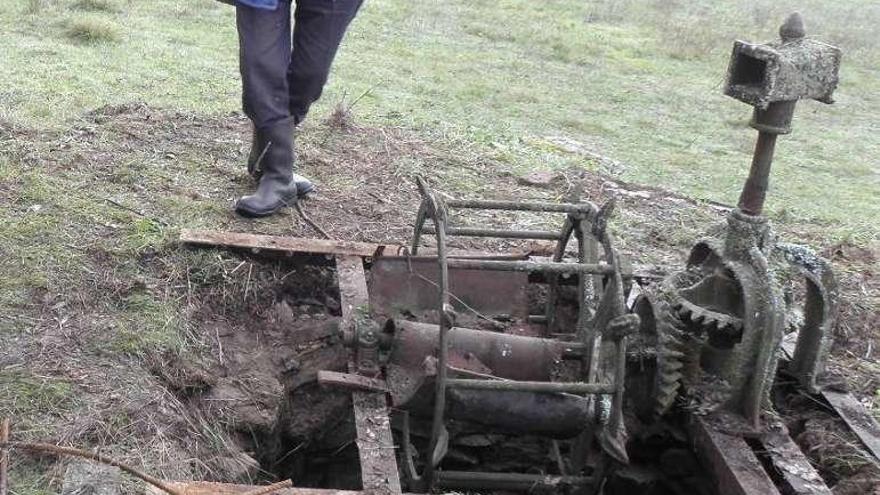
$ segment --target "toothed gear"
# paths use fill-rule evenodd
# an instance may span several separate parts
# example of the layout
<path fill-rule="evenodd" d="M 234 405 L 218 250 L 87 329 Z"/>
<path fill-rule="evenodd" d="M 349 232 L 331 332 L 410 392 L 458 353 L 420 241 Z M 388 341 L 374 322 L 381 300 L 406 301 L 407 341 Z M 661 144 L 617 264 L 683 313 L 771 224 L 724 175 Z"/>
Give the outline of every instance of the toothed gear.
<path fill-rule="evenodd" d="M 665 308 L 659 314 L 657 329 L 658 333 L 654 396 L 654 414 L 661 417 L 668 412 L 674 403 L 679 393 L 684 375 L 684 364 L 685 352 L 680 320 L 670 311 Z"/>
<path fill-rule="evenodd" d="M 650 407 L 643 409 L 656 417 L 666 414 L 674 404 L 682 385 L 684 374 L 685 347 L 683 325 L 674 309 L 659 297 L 643 293 L 638 299 L 632 308 L 642 319 L 642 333 L 653 338 L 655 362 L 654 375 L 651 379 L 649 397 Z"/>
<path fill-rule="evenodd" d="M 676 320 L 687 321 L 699 326 L 704 330 L 709 332 L 713 332 L 717 330 L 720 334 L 731 336 L 736 336 L 742 334 L 743 326 L 741 318 L 726 314 L 713 311 L 695 304 L 682 297 L 679 296 L 673 307 L 675 314 Z"/>

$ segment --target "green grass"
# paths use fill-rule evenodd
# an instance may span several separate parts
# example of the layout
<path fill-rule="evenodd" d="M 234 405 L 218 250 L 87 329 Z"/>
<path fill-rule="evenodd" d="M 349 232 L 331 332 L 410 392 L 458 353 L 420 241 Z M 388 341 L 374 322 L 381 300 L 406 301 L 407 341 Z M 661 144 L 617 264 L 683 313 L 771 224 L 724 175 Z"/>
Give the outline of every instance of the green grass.
<path fill-rule="evenodd" d="M 627 165 L 613 172 L 623 179 L 665 187 L 695 197 L 734 203 L 749 164 L 755 133 L 746 126 L 751 109 L 719 94 L 732 39 L 766 40 L 776 38 L 776 28 L 786 13 L 798 7 L 807 19 L 809 34 L 840 45 L 845 53 L 837 104 L 801 103 L 792 135 L 780 139 L 768 207 L 770 213 L 787 222 L 811 226 L 833 238 L 878 239 L 880 204 L 875 198 L 880 176 L 873 159 L 880 151 L 876 122 L 880 87 L 877 69 L 880 53 L 872 40 L 880 9 L 870 2 L 771 2 L 767 0 L 709 2 L 585 1 L 536 2 L 501 0 L 496 2 L 371 0 L 353 25 L 338 59 L 334 75 L 315 114 L 326 114 L 341 97 L 369 93 L 354 107 L 358 119 L 372 124 L 409 127 L 434 140 L 476 148 L 518 173 L 535 168 L 598 167 L 590 158 L 546 145 L 561 136 Z M 239 102 L 233 9 L 211 0 L 112 3 L 95 0 L 60 0 L 32 15 L 26 5 L 10 1 L 0 5 L 0 25 L 8 41 L 0 46 L 5 69 L 0 76 L 0 118 L 38 125 L 60 125 L 81 112 L 105 104 L 142 100 L 151 104 L 218 114 L 236 110 Z M 118 42 L 87 44 L 71 41 L 65 34 L 81 10 L 91 10 L 87 18 L 115 34 Z M 98 40 L 115 36 L 92 28 Z"/>
<path fill-rule="evenodd" d="M 2 406 L 0 410 L 4 417 L 27 418 L 39 414 L 57 414 L 69 407 L 74 400 L 74 389 L 68 382 L 52 377 L 35 375 L 27 371 L 20 371 L 12 370 L 0 372 L 0 395 Z"/>

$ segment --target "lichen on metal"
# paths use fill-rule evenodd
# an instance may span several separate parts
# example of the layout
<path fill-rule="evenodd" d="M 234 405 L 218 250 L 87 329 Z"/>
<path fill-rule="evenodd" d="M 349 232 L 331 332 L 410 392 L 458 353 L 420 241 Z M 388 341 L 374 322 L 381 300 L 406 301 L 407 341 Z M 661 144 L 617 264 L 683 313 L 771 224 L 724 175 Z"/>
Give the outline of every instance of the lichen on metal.
<path fill-rule="evenodd" d="M 764 109 L 773 102 L 813 99 L 826 103 L 833 103 L 832 95 L 839 82 L 838 74 L 841 60 L 841 51 L 837 47 L 806 37 L 802 17 L 796 13 L 790 16 L 780 29 L 781 40 L 762 44 L 751 43 L 739 40 L 735 41 L 730 61 L 724 93 L 746 103 Z"/>

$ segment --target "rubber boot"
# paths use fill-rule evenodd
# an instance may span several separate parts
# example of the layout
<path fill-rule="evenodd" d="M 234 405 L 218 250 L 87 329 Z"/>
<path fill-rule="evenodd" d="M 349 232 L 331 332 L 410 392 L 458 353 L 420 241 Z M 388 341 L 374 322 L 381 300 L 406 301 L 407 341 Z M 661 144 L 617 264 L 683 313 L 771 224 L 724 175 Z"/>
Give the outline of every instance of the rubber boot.
<path fill-rule="evenodd" d="M 235 203 L 235 210 L 241 215 L 251 217 L 261 217 L 271 215 L 284 207 L 295 203 L 297 199 L 297 187 L 293 179 L 293 165 L 294 161 L 293 144 L 293 119 L 287 119 L 269 126 L 259 131 L 260 137 L 266 144 L 258 164 L 262 171 L 257 189 L 254 194 L 242 197 Z"/>
<path fill-rule="evenodd" d="M 247 163 L 248 173 L 255 181 L 259 182 L 263 174 L 262 161 L 267 151 L 267 146 L 269 142 L 265 137 L 266 131 L 261 132 L 253 125 L 252 141 Z M 316 186 L 308 179 L 294 172 L 293 179 L 297 186 L 297 193 L 299 198 L 303 198 L 312 193 L 316 192 Z"/>

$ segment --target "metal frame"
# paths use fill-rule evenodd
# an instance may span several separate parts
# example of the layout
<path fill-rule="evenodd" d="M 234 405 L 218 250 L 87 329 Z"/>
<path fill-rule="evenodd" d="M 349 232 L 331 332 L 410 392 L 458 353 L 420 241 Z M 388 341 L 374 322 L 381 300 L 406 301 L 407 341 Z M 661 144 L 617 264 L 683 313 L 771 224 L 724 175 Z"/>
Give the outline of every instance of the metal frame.
<path fill-rule="evenodd" d="M 624 461 L 626 454 L 622 444 L 624 436 L 622 419 L 626 344 L 626 334 L 608 330 L 611 319 L 626 314 L 623 279 L 619 260 L 606 230 L 607 220 L 613 208 L 613 202 L 600 209 L 591 203 L 565 204 L 503 201 L 457 200 L 444 201 L 434 194 L 426 182 L 420 178 L 416 180 L 422 197 L 415 224 L 411 253 L 417 256 L 422 234 L 429 233 L 436 237 L 437 261 L 439 265 L 439 341 L 431 435 L 425 469 L 421 474 L 416 472 L 409 443 L 408 416 L 404 414 L 404 464 L 411 483 L 421 490 L 430 490 L 436 486 L 450 488 L 527 488 L 539 485 L 589 485 L 598 481 L 599 477 L 563 476 L 539 476 L 510 473 L 443 472 L 437 469 L 445 454 L 448 435 L 445 426 L 446 392 L 449 387 L 488 390 L 503 390 L 612 396 L 610 416 L 599 435 L 600 444 Z M 574 336 L 584 350 L 581 357 L 581 381 L 574 383 L 504 381 L 486 379 L 448 379 L 448 335 L 455 322 L 456 315 L 450 303 L 449 268 L 495 271 L 517 271 L 544 274 L 550 286 L 546 309 L 547 335 L 557 332 L 555 317 L 561 274 L 576 274 L 578 278 L 579 314 Z M 546 240 L 557 240 L 552 262 L 453 259 L 448 258 L 447 239 L 449 235 Z M 561 232 L 449 227 L 449 208 L 567 213 Z M 598 357 L 603 333 L 608 333 L 615 347 L 612 383 L 598 383 Z M 575 459 L 586 461 L 594 430 L 588 427 L 577 443 Z M 567 246 L 573 235 L 578 241 L 578 263 L 563 262 Z M 599 245 L 604 249 L 606 263 L 599 263 Z M 586 417 L 584 425 L 594 424 L 593 417 Z M 588 415 L 595 415 L 595 402 Z M 426 225 L 429 219 L 434 226 Z"/>

